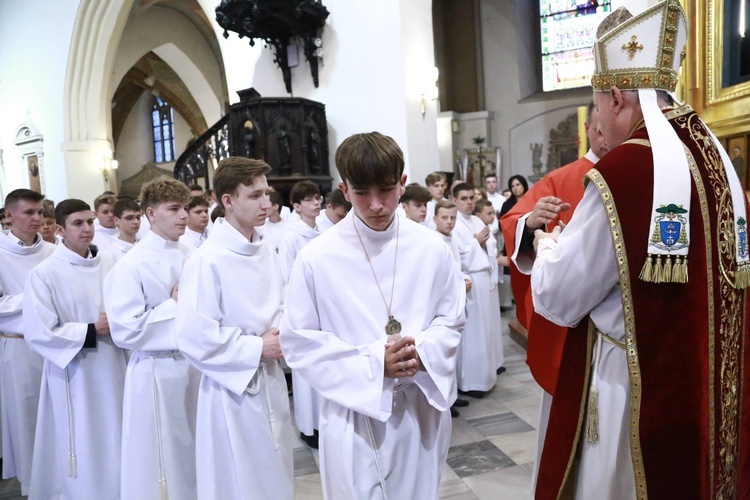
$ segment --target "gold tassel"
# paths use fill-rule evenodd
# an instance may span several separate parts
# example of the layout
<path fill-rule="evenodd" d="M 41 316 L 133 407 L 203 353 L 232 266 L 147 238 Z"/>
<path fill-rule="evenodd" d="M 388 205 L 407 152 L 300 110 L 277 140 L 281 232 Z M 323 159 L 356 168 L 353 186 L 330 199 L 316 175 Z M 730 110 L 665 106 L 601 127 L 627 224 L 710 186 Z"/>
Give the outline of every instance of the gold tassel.
<path fill-rule="evenodd" d="M 672 281 L 672 258 L 669 254 L 665 258 L 665 264 L 663 270 L 662 278 L 662 282 L 668 283 Z"/>
<path fill-rule="evenodd" d="M 745 263 L 739 263 L 736 270 L 735 275 L 735 289 L 742 289 L 747 288 L 750 284 L 750 267 Z"/>
<path fill-rule="evenodd" d="M 683 274 L 684 265 L 683 262 L 683 258 L 680 256 L 675 256 L 675 263 L 673 267 L 672 274 L 672 282 L 677 283 L 684 283 Z"/>
<path fill-rule="evenodd" d="M 653 257 L 649 254 L 639 276 L 640 279 L 646 282 L 652 282 L 653 264 Z"/>
<path fill-rule="evenodd" d="M 656 265 L 654 266 L 652 282 L 657 283 L 661 283 L 662 281 L 663 273 L 662 260 L 661 255 L 656 255 Z"/>
<path fill-rule="evenodd" d="M 587 410 L 586 425 L 585 431 L 586 439 L 589 443 L 597 443 L 599 439 L 599 434 L 598 432 L 599 426 L 598 395 L 598 388 L 592 383 L 590 387 Z"/>
<path fill-rule="evenodd" d="M 683 274 L 683 283 L 688 283 L 688 260 L 686 255 L 684 262 L 682 276 Z"/>

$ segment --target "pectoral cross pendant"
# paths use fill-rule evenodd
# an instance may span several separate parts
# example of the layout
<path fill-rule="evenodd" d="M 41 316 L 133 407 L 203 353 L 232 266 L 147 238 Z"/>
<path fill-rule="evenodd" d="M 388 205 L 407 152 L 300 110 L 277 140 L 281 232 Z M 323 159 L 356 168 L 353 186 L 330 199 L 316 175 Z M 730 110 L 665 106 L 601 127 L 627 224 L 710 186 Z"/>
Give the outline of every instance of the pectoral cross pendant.
<path fill-rule="evenodd" d="M 386 330 L 387 335 L 392 335 L 399 334 L 402 330 L 402 324 L 391 315 L 389 315 L 389 319 L 385 327 L 385 332 Z"/>

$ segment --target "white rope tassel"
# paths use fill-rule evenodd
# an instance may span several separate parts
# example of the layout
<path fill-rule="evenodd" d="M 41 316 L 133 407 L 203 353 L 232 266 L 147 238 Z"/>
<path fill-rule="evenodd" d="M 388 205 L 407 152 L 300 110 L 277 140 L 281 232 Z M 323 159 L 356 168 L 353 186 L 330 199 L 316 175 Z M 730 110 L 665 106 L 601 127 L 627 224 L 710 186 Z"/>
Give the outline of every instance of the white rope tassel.
<path fill-rule="evenodd" d="M 602 347 L 602 340 L 601 336 L 597 334 L 597 344 L 595 348 L 595 354 L 587 405 L 586 424 L 585 434 L 587 442 L 594 444 L 599 441 L 599 419 L 598 396 L 598 385 L 597 381 Z"/>
<path fill-rule="evenodd" d="M 159 468 L 159 488 L 161 500 L 168 500 L 168 491 L 166 478 L 163 452 L 163 448 L 161 428 L 160 411 L 158 399 L 158 393 L 155 370 L 156 357 L 151 357 L 152 365 L 152 393 L 154 408 L 155 424 L 157 444 Z"/>
<path fill-rule="evenodd" d="M 376 468 L 383 495 L 383 500 L 388 500 L 388 494 L 385 479 L 383 475 L 378 454 L 375 443 L 374 435 L 372 430 L 370 421 L 369 417 L 364 417 L 366 423 L 371 447 L 374 457 Z"/>
<path fill-rule="evenodd" d="M 68 475 L 73 478 L 77 477 L 77 461 L 75 447 L 75 439 L 73 421 L 72 408 L 70 392 L 68 368 L 64 368 L 65 382 L 65 389 L 66 393 L 69 435 L 69 451 L 68 455 L 69 461 L 69 468 Z"/>

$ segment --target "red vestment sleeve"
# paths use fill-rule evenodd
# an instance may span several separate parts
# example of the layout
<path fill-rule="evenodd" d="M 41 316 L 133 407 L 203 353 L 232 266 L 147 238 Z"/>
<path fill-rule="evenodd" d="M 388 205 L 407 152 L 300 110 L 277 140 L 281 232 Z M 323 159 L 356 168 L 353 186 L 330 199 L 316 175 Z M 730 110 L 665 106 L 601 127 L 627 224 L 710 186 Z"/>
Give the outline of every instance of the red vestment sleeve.
<path fill-rule="evenodd" d="M 567 328 L 555 325 L 533 311 L 530 283 L 530 277 L 518 271 L 512 261 L 510 265 L 512 290 L 516 303 L 516 314 L 519 321 L 528 331 L 527 356 L 527 363 L 534 378 L 545 391 L 553 395 L 559 369 Z M 571 209 L 559 215 L 559 220 L 567 224 L 570 220 L 575 208 L 583 197 L 583 177 L 594 164 L 585 157 L 549 173 L 532 187 L 500 221 L 507 255 L 512 256 L 516 247 L 516 229 L 518 221 L 523 215 L 532 212 L 537 201 L 546 196 L 555 196 L 572 205 Z M 558 221 L 554 221 L 548 228 L 553 228 Z"/>

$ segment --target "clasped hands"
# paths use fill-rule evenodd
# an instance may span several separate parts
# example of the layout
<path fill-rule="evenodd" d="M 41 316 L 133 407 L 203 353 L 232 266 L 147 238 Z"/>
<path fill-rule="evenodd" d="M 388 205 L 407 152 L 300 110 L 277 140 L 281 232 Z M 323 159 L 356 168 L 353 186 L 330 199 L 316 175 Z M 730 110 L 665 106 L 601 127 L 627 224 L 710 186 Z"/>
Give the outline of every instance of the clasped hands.
<path fill-rule="evenodd" d="M 390 378 L 401 378 L 414 376 L 418 370 L 424 370 L 416 348 L 414 337 L 402 337 L 398 334 L 388 336 L 385 346 L 384 363 L 384 376 Z"/>

